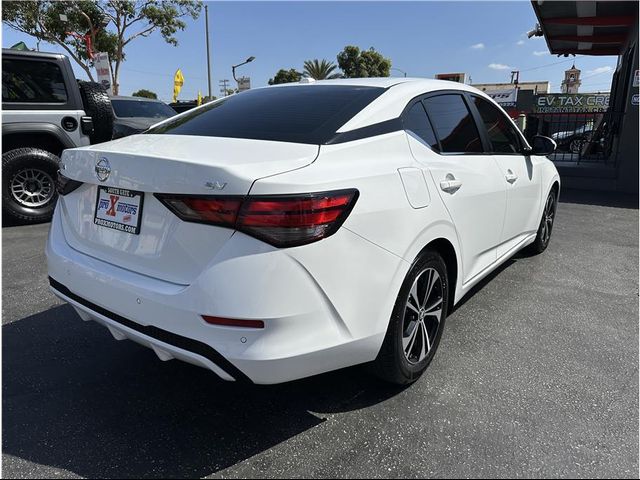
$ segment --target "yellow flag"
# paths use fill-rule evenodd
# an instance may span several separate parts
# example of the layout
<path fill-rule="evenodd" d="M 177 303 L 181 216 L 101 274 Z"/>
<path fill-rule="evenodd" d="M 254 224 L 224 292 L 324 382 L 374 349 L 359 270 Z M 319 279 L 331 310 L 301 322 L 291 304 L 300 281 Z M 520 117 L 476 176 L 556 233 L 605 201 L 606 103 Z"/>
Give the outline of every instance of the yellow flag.
<path fill-rule="evenodd" d="M 203 98 L 200 91 L 198 91 L 197 102 L 197 106 L 203 105 L 202 104 Z"/>
<path fill-rule="evenodd" d="M 177 98 L 179 94 L 184 83 L 184 78 L 182 73 L 180 69 L 178 69 L 175 74 L 174 77 L 173 101 L 173 103 L 177 102 Z"/>

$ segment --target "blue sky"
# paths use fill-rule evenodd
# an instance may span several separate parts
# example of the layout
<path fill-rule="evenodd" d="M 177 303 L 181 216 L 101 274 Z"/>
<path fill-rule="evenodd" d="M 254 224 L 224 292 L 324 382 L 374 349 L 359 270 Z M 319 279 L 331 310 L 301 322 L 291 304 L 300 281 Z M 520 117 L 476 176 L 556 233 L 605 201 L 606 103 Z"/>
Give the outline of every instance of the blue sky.
<path fill-rule="evenodd" d="M 520 81 L 550 80 L 553 91 L 558 92 L 564 71 L 574 60 L 550 55 L 543 38 L 527 39 L 525 33 L 534 26 L 536 19 L 530 2 L 232 2 L 208 2 L 212 59 L 212 92 L 219 96 L 218 80 L 225 78 L 232 80 L 230 67 L 253 55 L 257 60 L 238 69 L 237 74 L 251 76 L 252 87 L 263 86 L 281 68 L 302 68 L 303 60 L 317 58 L 335 61 L 336 55 L 346 44 L 366 48 L 373 47 L 392 60 L 392 66 L 408 72 L 408 76 L 432 78 L 436 73 L 467 72 L 475 83 L 509 82 L 511 69 L 520 69 Z M 132 42 L 128 47 L 120 78 L 121 94 L 129 95 L 140 87 L 154 90 L 163 101 L 171 98 L 173 73 L 180 67 L 186 80 L 179 99 L 195 98 L 199 89 L 206 95 L 207 87 L 204 19 L 204 11 L 197 21 L 189 20 L 185 31 L 177 33 L 178 47 L 166 44 L 158 34 Z M 576 66 L 582 70 L 583 84 L 580 91 L 608 91 L 617 57 L 596 57 L 582 56 L 575 59 Z M 33 49 L 35 40 L 3 25 L 3 48 L 22 40 Z M 41 50 L 63 51 L 57 47 L 42 43 Z M 75 68 L 78 78 L 85 78 L 81 69 Z M 394 76 L 402 75 L 396 71 L 391 71 Z"/>

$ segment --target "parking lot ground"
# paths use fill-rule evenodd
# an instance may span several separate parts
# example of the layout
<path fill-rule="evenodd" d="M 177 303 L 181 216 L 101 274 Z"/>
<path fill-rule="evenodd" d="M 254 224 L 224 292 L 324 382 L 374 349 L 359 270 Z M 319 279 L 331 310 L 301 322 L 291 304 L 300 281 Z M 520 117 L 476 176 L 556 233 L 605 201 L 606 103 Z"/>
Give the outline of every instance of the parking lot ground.
<path fill-rule="evenodd" d="M 175 361 L 163 363 L 151 351 L 130 342 L 116 342 L 103 326 L 82 322 L 69 306 L 60 303 L 48 291 L 43 249 L 48 225 L 3 228 L 3 399 L 2 422 L 3 476 L 16 477 L 361 477 L 638 477 L 638 203 L 582 194 L 563 194 L 549 250 L 539 257 L 516 256 L 476 289 L 449 317 L 440 348 L 429 370 L 416 384 L 404 389 L 382 386 L 357 367 L 279 386 L 240 386 L 220 381 L 210 372 Z"/>

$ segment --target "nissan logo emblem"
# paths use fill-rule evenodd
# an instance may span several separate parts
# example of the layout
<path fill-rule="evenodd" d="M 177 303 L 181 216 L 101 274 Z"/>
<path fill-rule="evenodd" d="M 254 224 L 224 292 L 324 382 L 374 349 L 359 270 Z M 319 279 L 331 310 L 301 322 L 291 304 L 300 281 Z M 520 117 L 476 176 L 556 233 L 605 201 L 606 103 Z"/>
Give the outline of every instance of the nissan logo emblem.
<path fill-rule="evenodd" d="M 110 163 L 107 159 L 103 157 L 96 163 L 95 170 L 97 178 L 102 182 L 106 181 L 110 175 L 111 171 Z"/>

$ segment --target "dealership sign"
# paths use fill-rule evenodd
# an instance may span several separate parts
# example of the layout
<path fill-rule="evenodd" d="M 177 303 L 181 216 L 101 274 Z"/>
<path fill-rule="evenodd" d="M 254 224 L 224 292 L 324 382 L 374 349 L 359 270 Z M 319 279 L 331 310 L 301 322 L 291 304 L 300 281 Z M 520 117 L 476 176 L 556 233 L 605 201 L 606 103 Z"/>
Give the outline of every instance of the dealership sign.
<path fill-rule="evenodd" d="M 109 59 L 108 53 L 100 52 L 95 54 L 94 61 L 94 65 L 96 70 L 98 82 L 102 84 L 111 96 L 112 95 L 110 70 Z"/>
<path fill-rule="evenodd" d="M 609 94 L 547 94 L 535 96 L 533 111 L 535 113 L 571 113 L 604 112 L 608 109 L 609 101 Z"/>
<path fill-rule="evenodd" d="M 484 92 L 504 108 L 511 107 L 516 107 L 517 99 L 517 88 L 508 88 L 510 89 L 492 90 Z"/>

